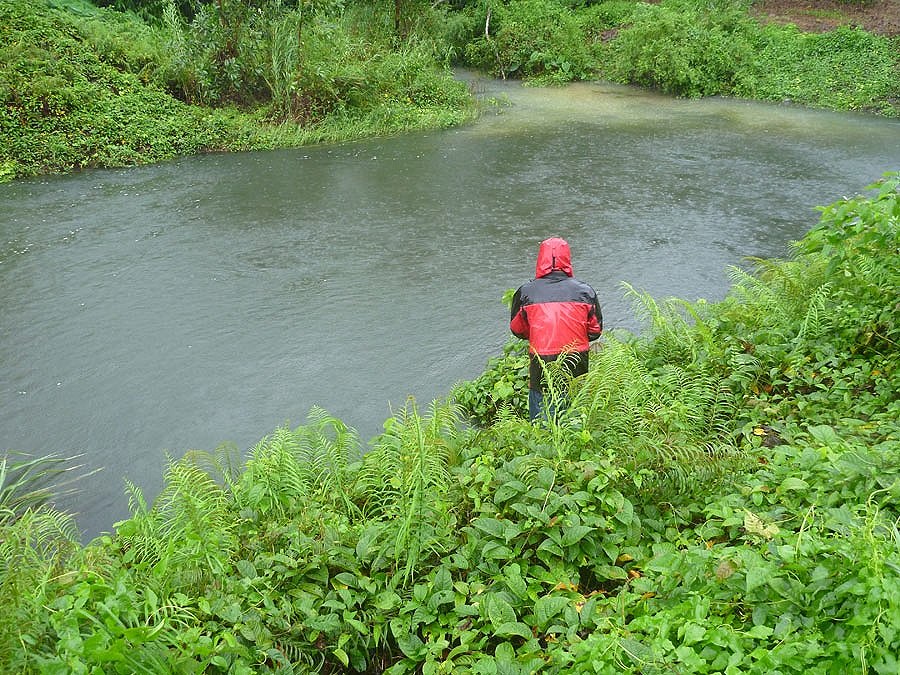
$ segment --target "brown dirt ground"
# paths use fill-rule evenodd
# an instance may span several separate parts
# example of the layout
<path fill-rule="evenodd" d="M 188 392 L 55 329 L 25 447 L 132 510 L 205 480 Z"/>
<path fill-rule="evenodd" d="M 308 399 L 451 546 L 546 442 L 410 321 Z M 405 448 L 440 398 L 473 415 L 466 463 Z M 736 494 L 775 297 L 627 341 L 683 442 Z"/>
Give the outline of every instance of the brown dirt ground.
<path fill-rule="evenodd" d="M 844 25 L 860 27 L 870 32 L 888 36 L 900 36 L 900 0 L 755 0 L 751 8 L 751 14 L 761 21 L 783 24 L 794 24 L 801 30 L 807 32 L 825 32 Z"/>

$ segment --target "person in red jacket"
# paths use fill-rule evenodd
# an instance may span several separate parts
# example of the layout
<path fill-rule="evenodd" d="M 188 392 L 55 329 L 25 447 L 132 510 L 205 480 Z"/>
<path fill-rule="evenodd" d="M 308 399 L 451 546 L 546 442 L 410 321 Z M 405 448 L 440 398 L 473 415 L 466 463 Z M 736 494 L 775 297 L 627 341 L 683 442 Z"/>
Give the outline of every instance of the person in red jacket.
<path fill-rule="evenodd" d="M 510 329 L 515 336 L 529 341 L 530 366 L 529 371 L 529 418 L 534 420 L 543 415 L 556 413 L 552 405 L 545 411 L 544 396 L 544 369 L 542 362 L 554 361 L 564 356 L 564 369 L 573 376 L 584 374 L 588 368 L 589 343 L 600 337 L 602 330 L 602 314 L 597 295 L 592 287 L 574 277 L 569 244 L 563 238 L 553 237 L 541 242 L 537 258 L 535 278 L 519 287 L 514 295 L 511 307 Z"/>

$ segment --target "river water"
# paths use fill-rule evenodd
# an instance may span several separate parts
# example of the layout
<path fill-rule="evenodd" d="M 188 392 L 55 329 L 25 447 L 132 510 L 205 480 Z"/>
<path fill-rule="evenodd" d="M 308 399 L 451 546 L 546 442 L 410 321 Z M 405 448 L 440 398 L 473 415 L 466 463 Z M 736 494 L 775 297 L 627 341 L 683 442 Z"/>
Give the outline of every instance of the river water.
<path fill-rule="evenodd" d="M 82 454 L 87 469 L 103 469 L 81 482 L 82 493 L 59 504 L 76 512 L 86 539 L 128 515 L 124 478 L 134 481 L 152 500 L 161 488 L 166 457 L 230 442 L 246 451 L 282 424 L 301 425 L 312 406 L 320 406 L 371 439 L 389 415 L 412 395 L 423 408 L 459 380 L 474 378 L 507 341 L 507 317 L 501 294 L 531 277 L 539 240 L 557 234 L 571 241 L 575 273 L 598 289 L 607 327 L 639 328 L 621 284 L 626 282 L 657 297 L 721 299 L 729 286 L 728 268 L 751 256 L 780 256 L 819 219 L 815 207 L 858 193 L 887 170 L 900 170 L 900 121 L 720 99 L 685 101 L 609 84 L 580 84 L 562 88 L 522 88 L 518 83 L 483 80 L 472 83 L 479 95 L 500 103 L 466 127 L 297 150 L 193 157 L 149 167 L 92 171 L 0 185 L 0 449 L 37 454 Z"/>

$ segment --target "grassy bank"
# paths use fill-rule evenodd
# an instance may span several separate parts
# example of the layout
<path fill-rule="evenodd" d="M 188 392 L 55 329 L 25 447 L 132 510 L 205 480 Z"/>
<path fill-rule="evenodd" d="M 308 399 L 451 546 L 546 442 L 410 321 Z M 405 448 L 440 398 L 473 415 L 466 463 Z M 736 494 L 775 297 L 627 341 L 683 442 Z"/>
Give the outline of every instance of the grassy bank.
<path fill-rule="evenodd" d="M 516 414 L 521 375 L 516 353 L 495 361 L 479 380 L 459 385 L 449 401 L 434 401 L 426 412 L 410 401 L 364 454 L 354 431 L 319 409 L 297 429 L 281 428 L 260 442 L 245 461 L 227 447 L 170 461 L 162 494 L 149 506 L 135 487 L 127 492 L 133 516 L 85 547 L 76 543 L 71 517 L 9 496 L 31 492 L 28 480 L 0 493 L 0 671 L 15 673 L 303 673 L 307 672 L 426 673 L 896 673 L 900 642 L 900 407 L 900 330 L 897 301 L 900 284 L 900 178 L 894 173 L 864 196 L 833 203 L 787 261 L 760 261 L 757 274 L 736 271 L 732 291 L 721 303 L 656 302 L 635 292 L 648 320 L 646 335 L 607 335 L 586 376 L 573 383 L 569 413 L 549 425 L 533 426 Z"/>
<path fill-rule="evenodd" d="M 460 124 L 478 113 L 466 86 L 452 78 L 449 65 L 461 65 L 538 84 L 599 78 L 656 89 L 683 97 L 722 95 L 898 116 L 900 112 L 900 40 L 845 27 L 821 34 L 806 34 L 791 26 L 762 25 L 751 17 L 744 1 L 663 0 L 658 3 L 612 0 L 586 5 L 547 0 L 386 5 L 368 2 L 306 3 L 226 0 L 205 4 L 119 0 L 110 4 L 142 13 L 100 9 L 86 0 L 6 0 L 0 12 L 0 180 L 98 167 L 147 163 L 195 153 L 291 147 Z"/>
<path fill-rule="evenodd" d="M 411 42 L 397 47 L 379 31 L 359 29 L 372 15 L 363 11 L 335 16 L 322 12 L 301 28 L 299 12 L 273 4 L 267 13 L 237 2 L 205 7 L 190 24 L 169 5 L 169 11 L 149 24 L 133 14 L 98 8 L 84 0 L 11 0 L 0 5 L 0 180 L 80 169 L 148 163 L 196 153 L 264 149 L 392 134 L 414 129 L 452 126 L 472 118 L 476 111 L 468 92 L 435 58 L 427 45 Z"/>

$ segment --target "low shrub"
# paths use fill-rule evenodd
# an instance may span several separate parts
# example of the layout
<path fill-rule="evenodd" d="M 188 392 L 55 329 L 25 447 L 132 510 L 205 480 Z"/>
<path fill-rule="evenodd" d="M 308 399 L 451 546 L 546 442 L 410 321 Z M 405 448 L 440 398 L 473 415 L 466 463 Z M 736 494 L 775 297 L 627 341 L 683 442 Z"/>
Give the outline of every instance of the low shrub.
<path fill-rule="evenodd" d="M 716 4 L 715 9 L 683 2 L 664 2 L 657 5 L 643 5 L 630 16 L 630 24 L 619 31 L 617 37 L 608 44 L 602 74 L 611 80 L 654 88 L 677 96 L 697 97 L 732 93 L 745 68 L 753 62 L 754 54 L 748 39 L 756 25 L 749 19 L 744 4 Z"/>
<path fill-rule="evenodd" d="M 562 82 L 585 78 L 594 69 L 583 33 L 573 13 L 553 0 L 514 0 L 509 3 L 490 8 L 477 23 L 485 26 L 484 32 L 466 46 L 466 63 L 501 77 L 518 77 L 540 82 Z"/>
<path fill-rule="evenodd" d="M 823 34 L 804 34 L 792 26 L 766 26 L 755 35 L 752 43 L 755 56 L 754 67 L 748 69 L 735 90 L 736 95 L 764 100 L 784 100 L 837 110 L 866 110 L 890 116 L 900 115 L 897 105 L 900 95 L 898 51 L 897 40 L 871 34 L 859 29 L 844 26 Z"/>

